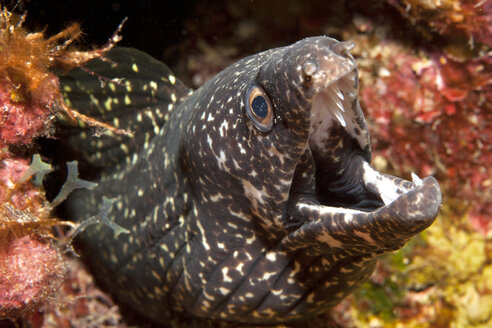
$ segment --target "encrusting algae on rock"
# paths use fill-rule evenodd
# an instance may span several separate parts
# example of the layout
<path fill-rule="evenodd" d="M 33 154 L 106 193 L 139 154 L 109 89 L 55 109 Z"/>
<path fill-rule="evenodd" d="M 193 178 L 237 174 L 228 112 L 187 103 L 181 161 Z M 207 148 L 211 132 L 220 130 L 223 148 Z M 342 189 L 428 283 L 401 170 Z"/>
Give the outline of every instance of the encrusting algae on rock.
<path fill-rule="evenodd" d="M 66 104 L 59 88 L 59 81 L 53 70 L 69 71 L 97 57 L 104 61 L 104 53 L 113 47 L 121 38 L 119 34 L 123 22 L 107 43 L 101 48 L 88 51 L 78 51 L 72 44 L 79 39 L 82 33 L 79 24 L 73 24 L 54 36 L 46 38 L 43 32 L 30 33 L 22 27 L 26 15 L 17 15 L 0 6 L 0 279 L 0 318 L 17 318 L 29 316 L 51 296 L 61 284 L 66 268 L 60 251 L 70 245 L 70 238 L 57 243 L 58 238 L 51 232 L 54 226 L 65 225 L 74 226 L 72 233 L 82 229 L 74 223 L 58 221 L 50 211 L 57 205 L 49 204 L 40 188 L 44 176 L 52 170 L 50 165 L 43 162 L 40 156 L 35 154 L 29 166 L 29 158 L 36 148 L 34 138 L 41 136 L 50 136 L 52 132 L 51 122 L 56 115 L 64 116 L 75 122 L 122 134 L 129 133 L 80 114 Z M 73 174 L 67 178 L 66 188 L 60 191 L 60 201 L 75 188 L 88 187 L 77 176 L 76 167 Z M 89 223 L 104 221 L 104 217 L 97 219 L 92 218 Z"/>
<path fill-rule="evenodd" d="M 33 138 L 43 135 L 49 135 L 49 127 L 55 113 L 62 113 L 68 117 L 78 119 L 89 125 L 98 126 L 120 133 L 127 133 L 79 114 L 66 104 L 60 91 L 58 78 L 51 70 L 60 69 L 67 71 L 81 66 L 85 63 L 96 58 L 104 59 L 103 54 L 112 48 L 121 38 L 120 34 L 121 24 L 110 40 L 102 48 L 90 51 L 78 51 L 70 48 L 82 33 L 79 25 L 75 23 L 52 37 L 46 38 L 42 32 L 29 33 L 22 26 L 26 15 L 18 16 L 5 9 L 0 9 L 0 102 L 2 109 L 0 120 L 2 126 L 0 130 L 0 143 L 5 144 L 29 144 Z"/>

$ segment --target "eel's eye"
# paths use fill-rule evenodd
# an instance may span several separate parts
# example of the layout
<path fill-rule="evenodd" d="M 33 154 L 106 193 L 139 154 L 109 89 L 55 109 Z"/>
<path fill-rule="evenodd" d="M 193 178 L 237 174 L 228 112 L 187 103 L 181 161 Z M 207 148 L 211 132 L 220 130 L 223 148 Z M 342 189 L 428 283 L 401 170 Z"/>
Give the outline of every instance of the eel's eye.
<path fill-rule="evenodd" d="M 248 116 L 252 121 L 256 127 L 258 129 L 263 132 L 267 132 L 270 131 L 273 125 L 273 107 L 269 97 L 266 93 L 261 87 L 257 85 L 253 85 L 249 90 L 246 95 L 246 112 Z"/>

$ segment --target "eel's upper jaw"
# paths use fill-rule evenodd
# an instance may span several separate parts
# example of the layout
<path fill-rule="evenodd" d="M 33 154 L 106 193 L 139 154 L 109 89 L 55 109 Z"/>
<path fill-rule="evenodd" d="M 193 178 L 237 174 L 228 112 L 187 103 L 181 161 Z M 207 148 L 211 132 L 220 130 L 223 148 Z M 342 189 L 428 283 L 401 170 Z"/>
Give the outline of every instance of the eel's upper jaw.
<path fill-rule="evenodd" d="M 357 140 L 361 149 L 366 148 L 369 144 L 369 138 L 365 126 L 365 120 L 358 104 L 357 96 L 358 94 L 358 80 L 356 69 L 341 77 L 315 94 L 312 100 L 311 117 L 310 146 L 322 150 L 326 138 L 330 137 L 330 131 L 334 125 L 340 126 L 352 137 Z"/>

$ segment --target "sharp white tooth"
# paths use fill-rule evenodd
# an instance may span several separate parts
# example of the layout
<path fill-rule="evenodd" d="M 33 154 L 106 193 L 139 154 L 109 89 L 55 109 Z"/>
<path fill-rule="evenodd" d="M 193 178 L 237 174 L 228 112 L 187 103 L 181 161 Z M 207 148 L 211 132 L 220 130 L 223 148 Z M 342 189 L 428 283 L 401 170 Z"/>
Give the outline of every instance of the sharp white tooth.
<path fill-rule="evenodd" d="M 341 112 L 336 109 L 334 109 L 333 112 L 334 113 L 336 117 L 339 121 L 342 127 L 346 127 L 346 123 Z"/>
<path fill-rule="evenodd" d="M 344 96 L 343 94 L 338 87 L 336 87 L 335 85 L 334 90 L 336 94 L 342 101 L 344 100 Z"/>
<path fill-rule="evenodd" d="M 331 89 L 329 90 L 328 90 L 327 94 L 331 100 L 334 104 L 335 105 L 343 112 L 345 112 L 345 110 L 340 100 L 336 95 L 337 90 Z"/>
<path fill-rule="evenodd" d="M 413 183 L 417 186 L 423 185 L 422 184 L 422 179 L 419 178 L 418 175 L 413 172 L 412 171 L 411 175 Z"/>
<path fill-rule="evenodd" d="M 332 112 L 336 118 L 340 123 L 342 127 L 346 127 L 346 123 L 340 110 L 343 110 L 343 107 L 339 100 L 335 98 L 335 95 L 330 92 L 326 92 L 322 94 L 324 103 L 328 110 Z"/>
<path fill-rule="evenodd" d="M 339 101 L 340 100 L 336 101 L 336 104 L 341 111 L 344 112 L 345 112 L 345 110 L 341 102 Z"/>

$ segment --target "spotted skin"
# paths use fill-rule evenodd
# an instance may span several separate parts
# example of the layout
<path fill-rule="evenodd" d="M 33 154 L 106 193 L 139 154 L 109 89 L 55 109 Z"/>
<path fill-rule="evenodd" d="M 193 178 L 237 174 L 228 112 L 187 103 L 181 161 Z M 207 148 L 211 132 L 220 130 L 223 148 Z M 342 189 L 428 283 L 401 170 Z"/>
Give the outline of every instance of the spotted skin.
<path fill-rule="evenodd" d="M 81 237 L 84 253 L 97 277 L 121 302 L 156 323 L 169 324 L 171 318 L 183 316 L 240 323 L 272 324 L 300 320 L 324 313 L 339 302 L 372 273 L 378 255 L 398 248 L 434 221 L 441 201 L 439 186 L 432 177 L 410 182 L 376 172 L 368 165 L 371 155 L 368 131 L 357 97 L 358 84 L 356 63 L 349 53 L 352 44 L 325 37 L 303 39 L 290 46 L 271 50 L 248 57 L 228 67 L 196 91 L 190 91 L 162 64 L 133 49 L 115 49 L 110 56 L 115 64 L 96 63 L 88 67 L 102 76 L 127 78 L 122 86 L 111 83 L 101 88 L 81 72 L 74 73 L 64 79 L 66 95 L 77 108 L 86 108 L 89 114 L 135 132 L 132 137 L 107 135 L 95 139 L 86 131 L 70 141 L 96 170 L 97 188 L 91 191 L 78 191 L 69 198 L 67 208 L 71 216 L 83 218 L 98 211 L 103 196 L 117 199 L 109 217 L 131 232 L 117 237 L 105 226 L 92 227 Z M 254 116 L 248 115 L 248 90 L 261 87 L 271 106 L 272 124 L 267 132 L 259 128 Z"/>

